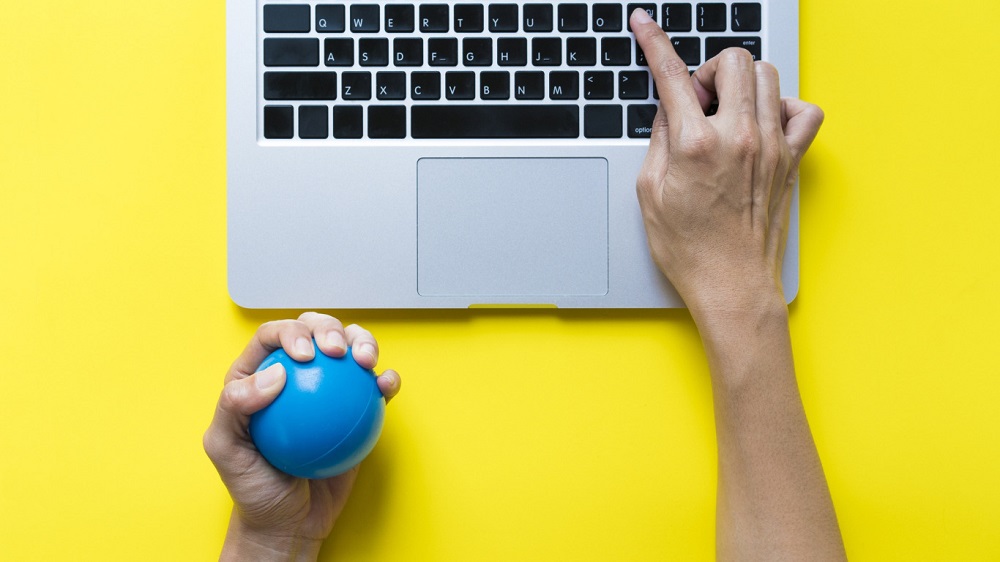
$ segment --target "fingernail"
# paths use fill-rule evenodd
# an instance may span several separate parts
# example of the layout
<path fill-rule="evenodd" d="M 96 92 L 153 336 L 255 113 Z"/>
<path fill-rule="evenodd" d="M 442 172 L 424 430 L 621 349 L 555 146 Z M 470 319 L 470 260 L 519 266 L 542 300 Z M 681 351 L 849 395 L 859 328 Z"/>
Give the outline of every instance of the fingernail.
<path fill-rule="evenodd" d="M 637 23 L 644 24 L 652 23 L 654 20 L 650 16 L 643 8 L 637 8 L 633 13 Z"/>
<path fill-rule="evenodd" d="M 326 334 L 325 338 L 325 342 L 327 346 L 336 348 L 342 351 L 346 351 L 346 343 L 340 333 L 335 331 L 331 331 Z"/>
<path fill-rule="evenodd" d="M 376 361 L 375 352 L 375 347 L 368 343 L 363 343 L 358 345 L 355 349 L 356 353 L 366 355 L 370 357 L 373 363 L 377 362 Z"/>
<path fill-rule="evenodd" d="M 279 382 L 284 372 L 283 366 L 279 363 L 271 366 L 264 370 L 255 374 L 255 384 L 259 390 L 266 390 Z"/>
<path fill-rule="evenodd" d="M 309 340 L 303 337 L 299 337 L 295 342 L 294 347 L 297 353 L 304 356 L 312 357 L 314 353 L 313 345 Z"/>

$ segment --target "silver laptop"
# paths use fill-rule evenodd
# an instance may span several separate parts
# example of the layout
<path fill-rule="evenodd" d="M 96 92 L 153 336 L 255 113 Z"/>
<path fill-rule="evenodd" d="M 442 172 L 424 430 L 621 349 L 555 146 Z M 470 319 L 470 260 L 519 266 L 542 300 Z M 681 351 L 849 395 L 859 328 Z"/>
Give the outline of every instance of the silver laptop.
<path fill-rule="evenodd" d="M 569 308 L 639 308 L 684 306 L 650 258 L 634 187 L 658 102 L 645 60 L 628 29 L 628 15 L 639 6 L 660 23 L 692 70 L 725 48 L 742 47 L 778 66 L 784 96 L 798 96 L 798 0 L 691 3 L 398 2 L 358 3 L 291 0 L 227 0 L 228 282 L 232 300 L 248 308 L 460 308 L 481 305 L 547 305 Z M 789 302 L 798 291 L 798 201 L 795 197 L 784 268 L 784 286 Z"/>

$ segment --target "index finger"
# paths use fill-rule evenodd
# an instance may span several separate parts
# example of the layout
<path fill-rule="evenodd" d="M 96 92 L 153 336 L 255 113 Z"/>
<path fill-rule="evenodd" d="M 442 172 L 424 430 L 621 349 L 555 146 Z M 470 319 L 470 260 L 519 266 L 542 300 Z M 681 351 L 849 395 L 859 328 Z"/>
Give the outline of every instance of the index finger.
<path fill-rule="evenodd" d="M 235 360 L 225 378 L 226 384 L 234 379 L 241 379 L 252 375 L 268 355 L 279 348 L 284 348 L 291 358 L 297 361 L 307 361 L 313 359 L 314 353 L 311 333 L 308 327 L 302 322 L 295 320 L 268 321 L 260 326 L 240 356 Z"/>
<path fill-rule="evenodd" d="M 656 22 L 651 19 L 644 9 L 638 8 L 632 13 L 630 22 L 637 41 L 645 55 L 669 123 L 673 124 L 688 120 L 705 119 L 686 64 L 677 54 L 667 36 Z"/>

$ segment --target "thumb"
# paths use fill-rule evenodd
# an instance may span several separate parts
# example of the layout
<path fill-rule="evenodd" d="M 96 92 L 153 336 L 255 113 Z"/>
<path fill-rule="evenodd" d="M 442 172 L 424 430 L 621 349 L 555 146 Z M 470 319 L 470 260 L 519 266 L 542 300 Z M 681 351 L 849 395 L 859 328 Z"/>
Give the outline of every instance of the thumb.
<path fill-rule="evenodd" d="M 816 137 L 825 117 L 824 113 L 818 106 L 793 98 L 783 98 L 782 103 L 782 113 L 785 136 L 795 163 L 798 164 Z"/>
<path fill-rule="evenodd" d="M 225 385 L 219 403 L 219 408 L 235 418 L 244 420 L 272 403 L 284 387 L 286 375 L 283 365 L 278 363 L 245 378 L 232 380 Z"/>
<path fill-rule="evenodd" d="M 235 379 L 226 384 L 219 399 L 214 418 L 203 437 L 203 445 L 207 454 L 224 478 L 229 474 L 236 474 L 245 469 L 246 456 L 240 453 L 249 446 L 249 416 L 271 404 L 284 387 L 286 376 L 284 367 L 278 363 L 268 368 L 241 379 Z"/>

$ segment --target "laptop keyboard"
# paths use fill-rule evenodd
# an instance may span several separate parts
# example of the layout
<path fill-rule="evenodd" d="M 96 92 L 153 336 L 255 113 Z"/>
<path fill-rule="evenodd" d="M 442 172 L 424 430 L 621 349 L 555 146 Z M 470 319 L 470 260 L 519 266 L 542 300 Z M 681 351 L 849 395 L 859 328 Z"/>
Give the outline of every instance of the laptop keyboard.
<path fill-rule="evenodd" d="M 478 3 L 318 4 L 262 2 L 258 14 L 259 115 L 262 138 L 315 140 L 400 139 L 601 139 L 648 139 L 658 99 L 647 63 L 630 32 L 628 17 L 635 8 L 645 9 L 670 35 L 675 49 L 692 70 L 728 47 L 743 47 L 759 61 L 762 53 L 762 4 L 749 2 L 687 3 Z"/>

